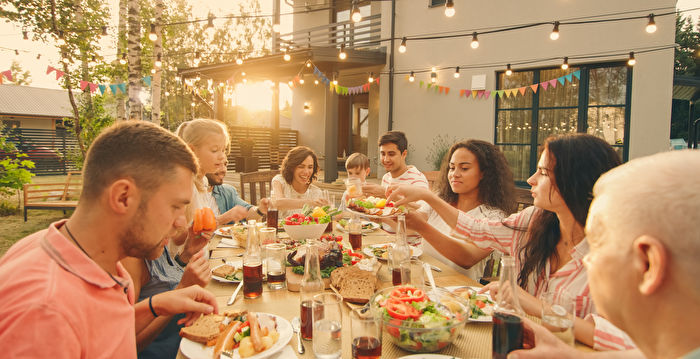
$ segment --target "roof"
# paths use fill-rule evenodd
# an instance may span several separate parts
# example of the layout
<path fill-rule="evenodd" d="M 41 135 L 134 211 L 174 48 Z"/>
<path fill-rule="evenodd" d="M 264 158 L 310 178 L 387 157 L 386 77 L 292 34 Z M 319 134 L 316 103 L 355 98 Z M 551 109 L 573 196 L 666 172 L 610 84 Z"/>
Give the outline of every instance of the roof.
<path fill-rule="evenodd" d="M 673 99 L 691 101 L 697 100 L 700 96 L 700 77 L 684 76 L 678 76 L 677 74 L 674 78 L 673 95 Z"/>
<path fill-rule="evenodd" d="M 21 115 L 53 117 L 73 117 L 73 114 L 68 95 L 66 90 L 40 88 L 34 87 L 15 85 L 0 85 L 0 115 Z"/>

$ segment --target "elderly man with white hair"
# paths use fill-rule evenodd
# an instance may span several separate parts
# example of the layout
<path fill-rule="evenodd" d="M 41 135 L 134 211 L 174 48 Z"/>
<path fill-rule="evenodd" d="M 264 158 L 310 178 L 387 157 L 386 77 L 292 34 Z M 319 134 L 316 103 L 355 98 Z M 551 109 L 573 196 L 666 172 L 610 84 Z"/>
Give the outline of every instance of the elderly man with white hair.
<path fill-rule="evenodd" d="M 575 350 L 554 338 L 547 330 L 530 322 L 526 324 L 534 334 L 534 349 L 513 351 L 508 358 L 586 358 L 594 356 L 699 359 L 700 355 L 700 268 L 697 261 L 700 256 L 700 152 L 687 150 L 662 153 L 633 160 L 608 172 L 599 179 L 594 188 L 594 197 L 586 224 L 586 233 L 590 246 L 590 253 L 583 259 L 588 271 L 590 290 L 599 312 L 612 323 L 627 332 L 638 346 L 638 350 L 618 352 L 586 353 Z"/>

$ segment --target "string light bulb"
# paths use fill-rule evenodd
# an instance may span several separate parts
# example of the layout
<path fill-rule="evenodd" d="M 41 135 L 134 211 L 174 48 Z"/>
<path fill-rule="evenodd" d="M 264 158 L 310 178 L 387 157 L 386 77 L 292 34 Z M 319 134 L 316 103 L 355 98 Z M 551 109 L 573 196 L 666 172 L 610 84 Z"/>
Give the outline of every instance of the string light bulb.
<path fill-rule="evenodd" d="M 362 15 L 361 15 L 359 7 L 357 5 L 357 0 L 353 0 L 352 7 L 351 18 L 353 22 L 357 23 L 361 21 L 362 19 Z"/>
<path fill-rule="evenodd" d="M 555 21 L 554 23 L 552 32 L 550 34 L 550 38 L 551 40 L 555 40 L 559 39 L 559 25 L 560 25 L 559 21 Z"/>
<path fill-rule="evenodd" d="M 272 28 L 273 32 L 278 33 L 280 33 L 281 29 L 281 27 L 279 23 L 274 23 L 276 24 L 273 24 Z"/>
<path fill-rule="evenodd" d="M 414 82 L 415 80 L 415 78 L 414 71 L 411 71 L 409 76 L 408 78 L 409 82 Z"/>
<path fill-rule="evenodd" d="M 284 56 L 283 57 L 284 61 L 290 61 L 291 59 L 291 58 L 290 54 L 285 52 Z"/>
<path fill-rule="evenodd" d="M 447 0 L 445 4 L 445 16 L 449 17 L 453 17 L 455 14 L 454 4 L 453 0 Z"/>
<path fill-rule="evenodd" d="M 459 78 L 460 76 L 460 69 L 458 65 L 455 70 L 454 77 L 455 78 Z"/>
<path fill-rule="evenodd" d="M 436 83 L 437 79 L 437 73 L 434 71 L 432 71 L 430 76 L 431 78 L 431 83 Z"/>
<path fill-rule="evenodd" d="M 214 28 L 214 21 L 215 17 L 212 15 L 211 14 L 208 18 L 208 22 L 206 26 L 206 30 L 213 30 Z"/>
<path fill-rule="evenodd" d="M 14 50 L 15 54 L 15 55 L 19 55 L 19 51 L 16 49 Z"/>
<path fill-rule="evenodd" d="M 63 54 L 62 52 L 62 59 L 61 61 L 66 64 L 67 64 L 71 61 L 68 59 L 68 55 L 64 52 Z M 17 53 L 17 50 L 14 51 Z"/>
<path fill-rule="evenodd" d="M 243 61 L 241 57 L 240 58 L 240 54 L 236 59 L 235 61 L 237 65 L 242 65 L 243 63 Z"/>
<path fill-rule="evenodd" d="M 657 28 L 654 18 L 654 14 L 653 13 L 648 15 L 648 23 L 645 30 L 646 30 L 647 33 L 652 33 L 656 32 Z"/>
<path fill-rule="evenodd" d="M 195 79 L 195 82 L 199 82 L 201 79 L 200 75 L 198 74 L 197 74 L 194 79 Z"/>
<path fill-rule="evenodd" d="M 58 33 L 58 37 L 57 42 L 58 46 L 62 46 L 66 44 L 64 36 L 64 32 L 61 30 L 59 30 Z"/>
<path fill-rule="evenodd" d="M 157 54 L 157 56 L 156 60 L 154 64 L 156 68 L 161 68 L 162 66 L 162 59 L 161 54 Z"/>
<path fill-rule="evenodd" d="M 370 72 L 370 74 L 368 78 L 368 82 L 371 83 L 375 82 L 374 81 L 374 79 L 373 72 Z"/>
<path fill-rule="evenodd" d="M 108 35 L 107 30 L 107 26 L 102 26 L 102 30 L 101 34 L 102 36 L 106 36 Z"/>
<path fill-rule="evenodd" d="M 23 38 L 24 40 L 28 40 L 29 39 L 28 35 L 28 31 L 24 30 L 22 32 Z"/>
<path fill-rule="evenodd" d="M 289 80 L 288 82 L 288 86 L 291 87 L 293 87 L 294 84 L 292 80 Z"/>
<path fill-rule="evenodd" d="M 198 67 L 201 61 L 201 55 L 200 51 L 196 51 L 194 61 L 194 66 L 197 67 Z"/>
<path fill-rule="evenodd" d="M 477 32 L 473 32 L 472 36 L 472 40 L 470 45 L 472 49 L 477 49 L 479 46 L 480 45 L 478 40 L 478 36 Z"/>
<path fill-rule="evenodd" d="M 120 59 L 119 58 L 119 62 L 121 65 L 125 65 L 127 62 L 127 55 L 126 53 L 122 53 L 122 55 Z"/>
<path fill-rule="evenodd" d="M 511 66 L 511 64 L 507 64 L 507 67 L 505 73 L 507 76 L 511 76 L 513 72 Z"/>
<path fill-rule="evenodd" d="M 195 107 L 195 102 L 191 102 L 191 107 Z"/>
<path fill-rule="evenodd" d="M 89 66 L 95 66 L 96 64 L 96 56 L 93 55 L 91 58 L 91 59 L 88 63 Z"/>
<path fill-rule="evenodd" d="M 153 68 L 150 70 L 151 74 L 155 74 L 156 73 L 156 69 L 154 68 Z"/>
<path fill-rule="evenodd" d="M 308 114 L 311 112 L 311 109 L 309 104 L 308 103 L 304 103 L 303 108 L 304 112 Z"/>
<path fill-rule="evenodd" d="M 338 83 L 337 78 L 337 74 L 334 73 L 333 76 L 332 83 L 333 85 L 337 85 Z"/>
<path fill-rule="evenodd" d="M 165 91 L 164 95 L 167 97 L 171 96 L 170 95 L 169 91 Z"/>
<path fill-rule="evenodd" d="M 305 82 L 306 81 L 302 78 L 299 79 L 299 84 L 303 85 Z"/>
<path fill-rule="evenodd" d="M 155 41 L 157 40 L 156 27 L 154 23 L 151 23 L 150 25 L 150 29 L 148 37 L 151 41 Z"/>
<path fill-rule="evenodd" d="M 634 66 L 636 64 L 636 60 L 634 54 L 634 52 L 630 52 L 629 54 L 629 58 L 627 62 L 628 65 L 630 66 Z"/>
<path fill-rule="evenodd" d="M 40 60 L 41 56 L 41 54 L 38 54 L 36 58 L 38 60 Z"/>
<path fill-rule="evenodd" d="M 345 60 L 347 57 L 347 53 L 345 51 L 345 45 L 343 44 L 341 44 L 338 57 L 340 58 L 338 59 Z"/>
<path fill-rule="evenodd" d="M 406 46 L 406 37 L 403 37 L 399 47 L 398 50 L 401 53 L 405 53 L 407 49 Z"/>
<path fill-rule="evenodd" d="M 315 81 L 314 79 L 314 85 L 318 85 L 319 83 L 320 82 L 316 79 Z"/>
<path fill-rule="evenodd" d="M 309 68 L 312 66 L 311 61 L 307 61 L 306 63 L 306 67 Z"/>
<path fill-rule="evenodd" d="M 561 66 L 562 70 L 567 70 L 569 67 L 568 61 L 568 57 L 564 57 L 563 62 Z"/>

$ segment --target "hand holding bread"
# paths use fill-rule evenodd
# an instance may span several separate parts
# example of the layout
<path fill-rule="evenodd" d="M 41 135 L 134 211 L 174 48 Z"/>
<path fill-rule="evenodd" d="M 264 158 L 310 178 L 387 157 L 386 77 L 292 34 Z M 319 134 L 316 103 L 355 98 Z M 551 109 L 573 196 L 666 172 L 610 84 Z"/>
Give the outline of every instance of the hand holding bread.
<path fill-rule="evenodd" d="M 160 316 L 168 316 L 183 313 L 185 313 L 185 317 L 179 320 L 177 324 L 182 324 L 189 325 L 202 313 L 206 314 L 218 312 L 218 306 L 214 295 L 197 285 L 193 285 L 186 288 L 177 289 L 160 293 L 152 297 L 152 305 L 156 313 Z"/>

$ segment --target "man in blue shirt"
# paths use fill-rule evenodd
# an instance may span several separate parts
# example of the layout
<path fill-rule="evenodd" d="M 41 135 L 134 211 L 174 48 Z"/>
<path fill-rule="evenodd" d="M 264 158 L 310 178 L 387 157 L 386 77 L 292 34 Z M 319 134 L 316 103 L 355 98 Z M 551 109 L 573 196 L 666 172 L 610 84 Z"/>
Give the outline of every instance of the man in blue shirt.
<path fill-rule="evenodd" d="M 219 225 L 238 222 L 244 219 L 253 219 L 260 220 L 267 212 L 269 199 L 265 198 L 261 199 L 259 206 L 255 206 L 248 203 L 238 196 L 237 190 L 233 186 L 223 183 L 224 178 L 226 174 L 226 167 L 222 166 L 216 173 L 205 174 L 210 184 L 209 189 L 218 206 L 220 215 L 216 218 Z"/>

